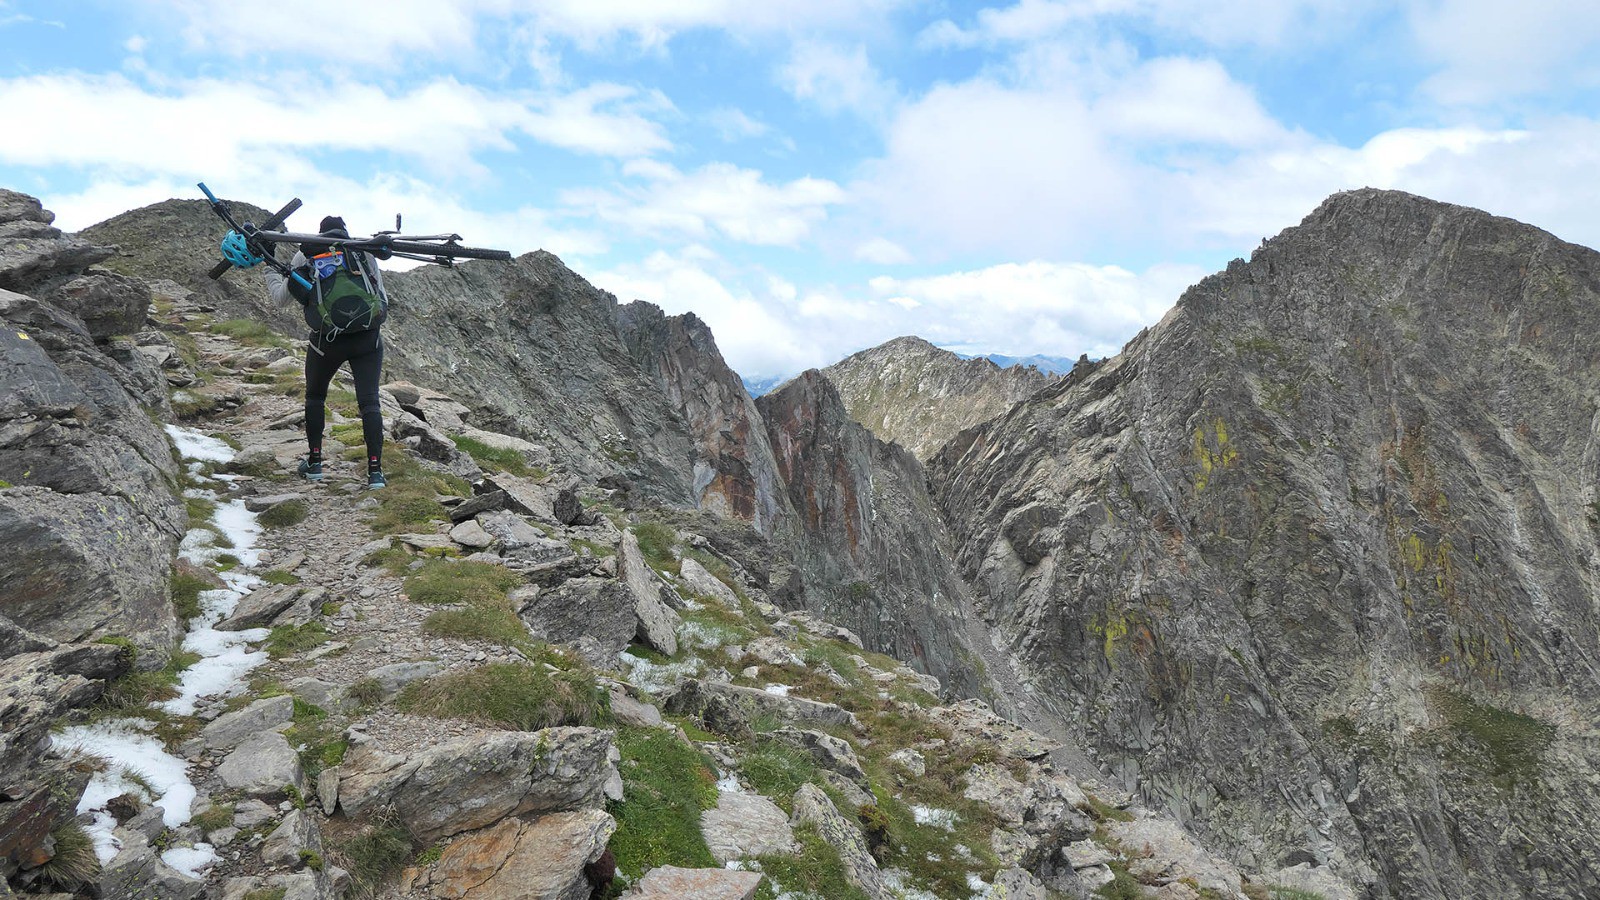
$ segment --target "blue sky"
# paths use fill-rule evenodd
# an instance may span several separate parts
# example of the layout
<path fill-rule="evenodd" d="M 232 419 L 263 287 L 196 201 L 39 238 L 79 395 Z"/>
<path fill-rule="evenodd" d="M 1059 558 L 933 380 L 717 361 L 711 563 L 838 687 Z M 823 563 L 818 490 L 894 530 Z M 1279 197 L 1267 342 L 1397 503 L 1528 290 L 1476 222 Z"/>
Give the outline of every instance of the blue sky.
<path fill-rule="evenodd" d="M 748 377 L 789 374 L 908 332 L 967 353 L 1107 355 L 1169 308 L 1184 287 L 1306 215 L 1330 192 L 1365 186 L 1399 188 L 1521 219 L 1588 246 L 1600 245 L 1600 21 L 1588 4 L 1558 0 L 1234 0 L 1006 0 L 990 5 L 932 0 L 390 0 L 333 4 L 286 0 L 254 5 L 193 0 L 0 0 L 0 185 L 40 196 L 68 230 L 168 197 L 198 197 L 195 182 L 266 207 L 303 197 L 305 225 L 338 211 L 359 231 L 377 230 L 403 211 L 409 230 L 458 230 L 475 244 L 554 252 L 599 287 L 706 319 L 731 365 Z"/>

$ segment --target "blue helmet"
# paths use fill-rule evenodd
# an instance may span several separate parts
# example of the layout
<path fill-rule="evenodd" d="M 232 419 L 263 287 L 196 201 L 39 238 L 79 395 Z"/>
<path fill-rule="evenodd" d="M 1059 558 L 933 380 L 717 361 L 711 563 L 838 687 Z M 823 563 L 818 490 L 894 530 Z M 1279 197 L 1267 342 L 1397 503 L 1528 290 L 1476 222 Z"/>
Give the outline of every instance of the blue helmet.
<path fill-rule="evenodd" d="M 221 250 L 225 259 L 234 266 L 242 268 L 250 268 L 261 262 L 263 258 L 252 251 L 245 237 L 237 231 L 230 231 L 223 239 L 221 243 Z"/>

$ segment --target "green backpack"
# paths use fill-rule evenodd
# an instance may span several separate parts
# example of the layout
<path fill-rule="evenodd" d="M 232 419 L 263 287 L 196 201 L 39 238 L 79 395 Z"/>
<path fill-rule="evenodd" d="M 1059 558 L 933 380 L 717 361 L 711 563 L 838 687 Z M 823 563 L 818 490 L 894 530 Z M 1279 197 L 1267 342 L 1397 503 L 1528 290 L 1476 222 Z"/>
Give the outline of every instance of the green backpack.
<path fill-rule="evenodd" d="M 304 316 L 309 328 L 330 340 L 343 334 L 376 329 L 386 318 L 388 305 L 358 261 L 354 272 L 348 263 L 349 253 L 330 247 L 327 252 L 314 256 L 308 261 L 314 290 L 304 298 Z"/>

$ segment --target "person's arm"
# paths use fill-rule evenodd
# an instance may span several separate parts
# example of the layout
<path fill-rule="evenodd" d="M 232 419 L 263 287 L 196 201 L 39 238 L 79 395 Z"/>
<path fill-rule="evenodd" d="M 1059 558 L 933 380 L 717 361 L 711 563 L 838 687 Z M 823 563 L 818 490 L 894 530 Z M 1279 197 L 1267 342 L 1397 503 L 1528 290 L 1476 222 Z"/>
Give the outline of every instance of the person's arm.
<path fill-rule="evenodd" d="M 271 266 L 266 266 L 263 270 L 269 295 L 275 303 L 288 304 L 292 299 L 296 305 L 303 305 L 302 301 L 290 292 L 287 278 Z M 291 263 L 292 269 L 299 269 L 307 265 L 307 260 L 302 252 L 296 251 Z"/>

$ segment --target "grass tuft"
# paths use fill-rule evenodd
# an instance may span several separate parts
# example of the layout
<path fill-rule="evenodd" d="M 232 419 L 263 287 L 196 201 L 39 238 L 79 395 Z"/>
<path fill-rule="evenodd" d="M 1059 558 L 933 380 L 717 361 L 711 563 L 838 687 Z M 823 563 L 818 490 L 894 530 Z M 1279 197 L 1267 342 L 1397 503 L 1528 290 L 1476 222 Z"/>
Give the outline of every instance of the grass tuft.
<path fill-rule="evenodd" d="M 265 527 L 275 529 L 287 528 L 299 524 L 305 520 L 309 514 L 309 505 L 303 500 L 290 500 L 273 506 L 259 514 L 258 521 Z"/>
<path fill-rule="evenodd" d="M 677 572 L 680 564 L 673 551 L 678 542 L 676 529 L 662 522 L 646 521 L 633 527 L 633 531 L 638 541 L 641 553 L 648 564 L 654 568 Z"/>
<path fill-rule="evenodd" d="M 471 456 L 480 466 L 492 472 L 502 472 L 521 477 L 529 476 L 533 471 L 523 454 L 518 450 L 494 447 L 474 438 L 457 435 L 451 437 L 457 448 Z"/>
<path fill-rule="evenodd" d="M 705 757 L 668 730 L 625 727 L 617 729 L 617 745 L 622 757 L 620 768 L 625 784 L 624 801 L 607 805 L 618 825 L 610 844 L 620 870 L 633 879 L 662 864 L 693 868 L 708 868 L 716 866 L 699 828 L 700 812 L 715 806 L 717 794 L 713 770 Z"/>
<path fill-rule="evenodd" d="M 331 633 L 319 622 L 311 622 L 298 626 L 287 625 L 274 627 L 266 640 L 265 647 L 271 658 L 278 659 L 308 651 L 327 642 Z"/>
<path fill-rule="evenodd" d="M 265 324 L 255 319 L 229 319 L 210 326 L 212 332 L 230 337 L 244 345 L 261 347 L 286 345 L 285 339 L 275 333 Z"/>
<path fill-rule="evenodd" d="M 427 561 L 416 573 L 405 580 L 404 591 L 409 598 L 416 602 L 428 604 L 476 604 L 491 605 L 504 601 L 508 591 L 523 582 L 521 576 L 503 566 L 490 563 L 464 562 L 439 559 Z"/>
<path fill-rule="evenodd" d="M 381 816 L 333 844 L 336 861 L 351 874 L 351 894 L 356 897 L 374 897 L 383 885 L 397 875 L 412 854 L 412 840 L 410 834 L 394 816 Z"/>
<path fill-rule="evenodd" d="M 92 879 L 99 873 L 100 867 L 91 838 L 82 826 L 73 819 L 56 826 L 50 833 L 56 845 L 54 856 L 36 870 L 40 878 L 57 888 L 76 889 Z"/>
<path fill-rule="evenodd" d="M 541 665 L 494 663 L 471 669 L 451 672 L 408 685 L 398 700 L 399 708 L 415 714 L 474 721 L 520 731 L 533 731 L 552 726 L 597 724 L 609 719 L 609 695 L 596 684 L 592 673 L 584 669 L 550 672 Z"/>
<path fill-rule="evenodd" d="M 801 850 L 797 856 L 774 854 L 760 857 L 762 871 L 786 893 L 830 898 L 828 900 L 867 900 L 866 895 L 849 880 L 837 850 L 827 842 L 813 825 L 807 824 L 794 829 L 794 835 Z"/>

